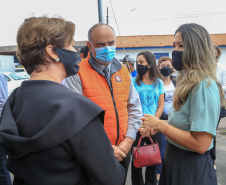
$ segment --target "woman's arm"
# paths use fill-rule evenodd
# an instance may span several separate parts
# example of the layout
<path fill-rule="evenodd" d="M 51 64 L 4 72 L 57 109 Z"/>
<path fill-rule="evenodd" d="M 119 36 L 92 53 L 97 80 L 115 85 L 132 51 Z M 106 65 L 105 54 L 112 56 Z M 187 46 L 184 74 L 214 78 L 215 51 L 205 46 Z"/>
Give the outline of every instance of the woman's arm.
<path fill-rule="evenodd" d="M 143 120 L 142 127 L 150 127 L 154 130 L 152 131 L 159 131 L 161 132 L 170 139 L 177 143 L 194 151 L 201 154 L 206 152 L 211 144 L 212 140 L 212 134 L 205 132 L 194 132 L 184 131 L 170 125 L 166 122 L 162 120 L 160 120 L 154 116 L 148 115 L 145 114 L 145 117 L 141 119 Z"/>
<path fill-rule="evenodd" d="M 206 80 L 202 80 L 190 95 L 187 104 L 183 106 L 185 106 L 184 110 L 179 110 L 182 112 L 177 112 L 178 115 L 182 114 L 183 115 L 187 110 L 190 114 L 186 117 L 186 121 L 189 121 L 190 126 L 189 131 L 185 131 L 181 129 L 174 127 L 163 121 L 158 119 L 154 116 L 144 114 L 145 118 L 142 118 L 143 122 L 142 125 L 145 127 L 149 127 L 153 129 L 153 131 L 159 131 L 166 135 L 170 139 L 176 143 L 199 153 L 203 153 L 207 151 L 211 144 L 212 140 L 212 136 L 216 134 L 217 123 L 219 119 L 220 109 L 220 100 L 218 88 L 216 82 L 213 80 L 211 80 L 211 85 L 207 86 L 208 82 Z M 184 124 L 183 116 L 178 116 L 179 119 L 175 120 L 175 125 L 180 125 Z M 176 114 L 176 110 L 174 113 Z M 172 116 L 173 119 L 173 111 Z"/>
<path fill-rule="evenodd" d="M 163 112 L 164 104 L 164 93 L 160 95 L 159 98 L 158 102 L 158 106 L 155 116 L 159 118 L 160 118 Z"/>
<path fill-rule="evenodd" d="M 114 155 L 114 152 L 110 142 L 105 132 L 101 121 L 99 117 L 96 117 L 84 128 L 78 133 L 73 136 L 65 145 L 68 149 L 75 157 L 75 158 L 82 167 L 85 170 L 90 182 L 89 184 L 96 185 L 119 185 L 123 184 L 125 176 L 125 172 L 123 168 Z"/>

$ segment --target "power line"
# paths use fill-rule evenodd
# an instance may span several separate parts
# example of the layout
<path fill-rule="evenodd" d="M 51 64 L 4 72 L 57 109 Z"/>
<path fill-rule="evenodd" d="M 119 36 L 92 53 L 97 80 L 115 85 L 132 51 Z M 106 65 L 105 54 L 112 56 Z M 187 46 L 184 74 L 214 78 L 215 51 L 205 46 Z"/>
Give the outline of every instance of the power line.
<path fill-rule="evenodd" d="M 121 42 L 123 48 L 127 63 L 130 74 L 131 72 L 130 67 L 128 61 L 127 56 L 124 45 L 122 39 L 118 25 L 114 11 L 111 1 L 112 0 L 109 0 L 112 10 L 113 14 L 116 24 L 119 34 L 119 35 Z"/>

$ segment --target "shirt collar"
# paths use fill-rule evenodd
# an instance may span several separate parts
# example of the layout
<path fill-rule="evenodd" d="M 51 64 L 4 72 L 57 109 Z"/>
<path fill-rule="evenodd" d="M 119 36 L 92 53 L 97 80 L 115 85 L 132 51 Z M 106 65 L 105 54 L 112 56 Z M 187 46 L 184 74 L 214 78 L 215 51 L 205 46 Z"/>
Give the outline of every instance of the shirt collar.
<path fill-rule="evenodd" d="M 97 62 L 91 52 L 91 57 L 88 62 L 89 62 L 89 63 L 95 71 L 96 71 L 100 74 L 104 76 L 103 70 L 105 66 L 105 65 L 100 64 Z M 115 58 L 113 58 L 113 59 L 108 65 L 108 67 L 110 72 L 110 76 L 112 76 L 115 72 L 119 71 L 122 67 L 120 62 Z"/>

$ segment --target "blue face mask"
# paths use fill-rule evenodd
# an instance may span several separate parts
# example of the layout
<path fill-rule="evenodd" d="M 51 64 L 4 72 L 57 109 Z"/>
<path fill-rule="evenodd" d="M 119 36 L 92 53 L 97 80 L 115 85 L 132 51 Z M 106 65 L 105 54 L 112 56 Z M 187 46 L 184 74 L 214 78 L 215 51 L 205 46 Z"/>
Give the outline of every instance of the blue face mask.
<path fill-rule="evenodd" d="M 96 48 L 92 47 L 94 48 L 96 52 L 96 56 L 95 58 L 101 63 L 105 64 L 110 62 L 115 56 L 115 46 L 104 46 L 106 47 Z"/>

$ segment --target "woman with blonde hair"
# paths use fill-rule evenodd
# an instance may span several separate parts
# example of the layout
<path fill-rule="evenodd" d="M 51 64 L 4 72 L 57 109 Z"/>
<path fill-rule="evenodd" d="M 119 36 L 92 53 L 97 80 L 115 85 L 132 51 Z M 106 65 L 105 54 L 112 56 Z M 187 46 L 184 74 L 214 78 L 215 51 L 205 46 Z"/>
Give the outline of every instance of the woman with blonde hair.
<path fill-rule="evenodd" d="M 75 26 L 73 23 L 60 18 L 36 17 L 32 17 L 25 20 L 19 29 L 17 35 L 17 40 L 18 48 L 17 55 L 20 61 L 32 78 L 23 82 L 22 85 L 11 94 L 6 103 L 3 111 L 0 126 L 0 145 L 8 156 L 7 167 L 14 176 L 14 185 L 110 185 L 123 184 L 125 173 L 123 168 L 114 156 L 113 149 L 103 127 L 103 122 L 104 110 L 87 98 L 70 90 L 61 84 L 62 80 L 68 76 L 74 75 L 78 72 L 79 68 L 78 64 L 81 59 L 74 47 L 74 38 Z"/>
<path fill-rule="evenodd" d="M 213 162 L 211 159 L 209 150 L 213 147 L 213 139 L 216 135 L 216 130 L 219 117 L 221 104 L 224 104 L 224 94 L 216 79 L 216 64 L 213 45 L 209 33 L 201 26 L 197 24 L 183 24 L 175 32 L 173 45 L 174 49 L 172 53 L 173 66 L 179 73 L 177 80 L 177 85 L 174 92 L 173 105 L 170 109 L 168 123 L 150 115 L 145 115 L 141 127 L 150 129 L 153 134 L 159 131 L 165 135 L 168 141 L 164 157 L 160 180 L 160 185 L 192 185 L 196 184 L 205 185 L 217 185 L 217 178 L 213 166 Z"/>

